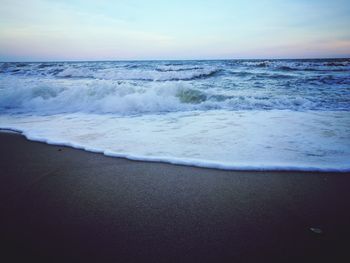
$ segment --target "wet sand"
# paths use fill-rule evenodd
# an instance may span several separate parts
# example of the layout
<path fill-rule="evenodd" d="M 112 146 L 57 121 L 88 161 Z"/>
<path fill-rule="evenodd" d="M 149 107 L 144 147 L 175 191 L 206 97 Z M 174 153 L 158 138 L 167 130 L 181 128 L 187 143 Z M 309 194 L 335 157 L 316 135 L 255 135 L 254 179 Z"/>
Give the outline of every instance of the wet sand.
<path fill-rule="evenodd" d="M 240 262 L 350 262 L 350 174 L 340 173 L 224 171 L 181 166 L 159 163 L 138 162 L 109 157 L 74 149 L 32 142 L 19 135 L 0 133 L 0 212 L 1 262 Z"/>

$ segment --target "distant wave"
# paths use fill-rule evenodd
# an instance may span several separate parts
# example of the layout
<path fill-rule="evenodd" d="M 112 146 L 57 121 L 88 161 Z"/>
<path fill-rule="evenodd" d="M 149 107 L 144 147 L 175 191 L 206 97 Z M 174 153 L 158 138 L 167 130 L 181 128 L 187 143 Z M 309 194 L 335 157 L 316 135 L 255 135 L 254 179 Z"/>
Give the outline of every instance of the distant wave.
<path fill-rule="evenodd" d="M 60 64 L 48 63 L 40 63 L 38 66 L 38 68 L 42 68 L 55 67 L 60 66 Z"/>
<path fill-rule="evenodd" d="M 38 76 L 69 78 L 93 78 L 119 80 L 167 81 L 186 80 L 216 76 L 216 73 L 228 73 L 232 70 L 255 74 L 264 73 L 271 73 L 271 71 L 278 71 L 291 73 L 300 71 L 311 72 L 350 72 L 350 60 L 277 60 L 253 61 L 238 60 L 236 61 L 196 62 L 168 63 L 146 62 L 70 62 L 62 62 L 54 63 L 50 62 L 36 63 L 0 63 L 0 74 L 8 74 L 30 76 L 40 75 Z"/>
<path fill-rule="evenodd" d="M 177 65 L 167 65 L 165 66 L 160 66 L 155 69 L 158 71 L 164 72 L 175 71 L 180 71 L 197 70 L 202 70 L 205 68 L 196 66 Z"/>
<path fill-rule="evenodd" d="M 104 70 L 97 70 L 97 71 L 85 68 L 69 68 L 60 72 L 56 75 L 57 77 L 72 78 L 95 78 L 99 79 L 120 80 L 134 80 L 157 81 L 191 80 L 201 78 L 207 78 L 212 76 L 221 70 L 214 68 L 209 68 L 174 70 L 167 71 L 147 70 L 116 70 L 112 69 Z"/>
<path fill-rule="evenodd" d="M 273 60 L 271 61 L 245 61 L 241 64 L 247 67 L 258 68 L 265 68 L 283 71 L 350 71 L 350 61 L 335 61 L 331 62 L 325 61 L 293 61 Z"/>

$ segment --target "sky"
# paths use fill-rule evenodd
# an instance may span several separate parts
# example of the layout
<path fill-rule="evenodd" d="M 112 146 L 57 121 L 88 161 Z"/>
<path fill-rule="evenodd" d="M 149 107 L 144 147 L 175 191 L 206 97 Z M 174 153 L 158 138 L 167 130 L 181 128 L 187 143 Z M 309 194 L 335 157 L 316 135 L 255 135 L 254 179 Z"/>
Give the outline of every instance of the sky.
<path fill-rule="evenodd" d="M 215 59 L 268 58 L 305 58 L 350 57 L 350 0 L 195 0 L 176 0 L 170 1 L 162 0 L 95 0 L 0 0 L 0 61 L 44 61 L 77 60 L 137 60 L 160 59 Z"/>

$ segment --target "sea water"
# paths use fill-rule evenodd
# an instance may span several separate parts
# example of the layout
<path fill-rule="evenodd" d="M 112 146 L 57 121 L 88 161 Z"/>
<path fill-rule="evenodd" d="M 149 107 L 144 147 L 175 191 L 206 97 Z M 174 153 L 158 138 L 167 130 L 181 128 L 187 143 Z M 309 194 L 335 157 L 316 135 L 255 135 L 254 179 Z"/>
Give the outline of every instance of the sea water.
<path fill-rule="evenodd" d="M 21 131 L 28 139 L 69 146 L 113 156 L 138 160 L 157 161 L 224 169 L 342 171 L 350 171 L 350 59 L 313 60 L 236 60 L 200 61 L 153 61 L 10 63 L 0 63 L 0 128 Z"/>

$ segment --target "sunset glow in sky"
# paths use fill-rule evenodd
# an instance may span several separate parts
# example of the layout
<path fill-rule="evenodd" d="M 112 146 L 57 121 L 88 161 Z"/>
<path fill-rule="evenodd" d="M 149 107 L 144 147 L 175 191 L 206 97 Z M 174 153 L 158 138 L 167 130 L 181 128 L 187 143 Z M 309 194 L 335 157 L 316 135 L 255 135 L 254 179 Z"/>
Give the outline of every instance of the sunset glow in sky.
<path fill-rule="evenodd" d="M 220 59 L 243 58 L 304 58 L 327 57 L 350 57 L 350 0 L 345 0 L 216 0 L 182 0 L 172 1 L 150 0 L 118 0 L 114 1 L 104 0 L 65 0 L 61 1 L 49 0 L 0 0 L 0 61 L 89 60 L 152 59 Z"/>

